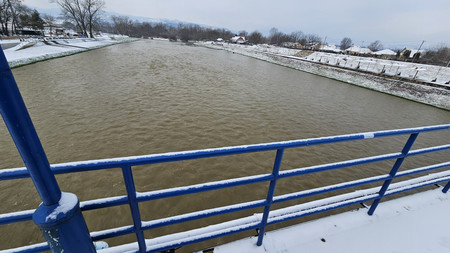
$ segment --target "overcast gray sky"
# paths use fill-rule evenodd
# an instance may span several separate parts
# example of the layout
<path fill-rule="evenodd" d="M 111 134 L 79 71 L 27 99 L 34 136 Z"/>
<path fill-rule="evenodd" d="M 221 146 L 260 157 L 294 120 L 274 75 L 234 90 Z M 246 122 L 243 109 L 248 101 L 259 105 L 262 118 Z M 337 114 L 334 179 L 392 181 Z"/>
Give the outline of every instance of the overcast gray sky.
<path fill-rule="evenodd" d="M 355 44 L 362 44 L 366 46 L 376 40 L 381 40 L 385 46 L 421 45 L 422 39 L 426 41 L 424 46 L 436 46 L 442 43 L 450 45 L 450 0 L 311 0 L 307 1 L 295 0 L 224 0 L 220 1 L 208 0 L 106 0 L 106 11 L 110 11 L 129 15 L 156 18 L 165 18 L 229 29 L 233 31 L 245 30 L 249 32 L 257 30 L 266 35 L 273 26 L 282 32 L 287 33 L 300 30 L 306 33 L 315 33 L 330 42 L 339 43 L 343 37 L 350 37 Z M 57 8 L 57 5 L 46 0 L 25 0 L 25 5 L 43 8 Z"/>

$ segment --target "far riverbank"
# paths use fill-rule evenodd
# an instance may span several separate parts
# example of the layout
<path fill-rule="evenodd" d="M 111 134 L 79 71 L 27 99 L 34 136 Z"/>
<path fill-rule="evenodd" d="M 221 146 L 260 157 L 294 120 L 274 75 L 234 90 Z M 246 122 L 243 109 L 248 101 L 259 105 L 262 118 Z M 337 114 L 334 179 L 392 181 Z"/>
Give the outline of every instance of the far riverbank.
<path fill-rule="evenodd" d="M 308 54 L 306 57 L 297 57 L 299 50 L 268 46 L 265 47 L 230 44 L 224 43 L 220 44 L 216 44 L 209 42 L 197 43 L 197 45 L 204 46 L 209 48 L 225 50 L 277 64 L 340 81 L 381 92 L 414 101 L 444 109 L 450 110 L 450 92 L 449 85 L 437 83 L 416 82 L 410 81 L 406 78 L 400 78 L 396 76 L 390 77 L 381 75 L 376 73 L 376 64 L 372 64 L 371 70 L 367 66 L 368 71 L 360 71 L 352 68 L 350 64 L 345 68 L 324 64 L 320 62 L 314 62 Z M 429 66 L 428 72 L 431 72 L 433 68 L 439 69 L 440 79 L 449 78 L 447 68 L 441 68 L 434 66 Z M 348 61 L 358 61 L 350 56 L 346 56 Z"/>

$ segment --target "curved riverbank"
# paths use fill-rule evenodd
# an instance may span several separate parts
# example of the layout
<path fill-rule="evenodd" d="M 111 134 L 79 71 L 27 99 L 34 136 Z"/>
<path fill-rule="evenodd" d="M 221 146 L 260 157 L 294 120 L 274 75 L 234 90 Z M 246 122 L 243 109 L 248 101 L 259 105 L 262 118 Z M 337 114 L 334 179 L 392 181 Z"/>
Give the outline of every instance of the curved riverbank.
<path fill-rule="evenodd" d="M 297 57 L 293 56 L 298 50 L 279 48 L 263 51 L 259 50 L 255 50 L 251 47 L 234 45 L 205 43 L 198 43 L 197 45 L 215 49 L 221 49 L 251 57 L 292 68 L 314 74 L 341 81 L 362 87 L 392 95 L 444 109 L 450 110 L 450 91 L 446 85 L 429 85 L 418 82 L 413 82 L 400 78 L 383 76 L 372 73 L 355 70 L 348 68 L 337 67 L 314 62 L 305 57 Z"/>
<path fill-rule="evenodd" d="M 50 59 L 62 57 L 100 48 L 112 45 L 134 41 L 138 40 L 127 37 L 114 37 L 105 36 L 89 39 L 49 39 L 29 40 L 23 41 L 13 47 L 4 50 L 5 55 L 11 68 L 22 66 Z"/>

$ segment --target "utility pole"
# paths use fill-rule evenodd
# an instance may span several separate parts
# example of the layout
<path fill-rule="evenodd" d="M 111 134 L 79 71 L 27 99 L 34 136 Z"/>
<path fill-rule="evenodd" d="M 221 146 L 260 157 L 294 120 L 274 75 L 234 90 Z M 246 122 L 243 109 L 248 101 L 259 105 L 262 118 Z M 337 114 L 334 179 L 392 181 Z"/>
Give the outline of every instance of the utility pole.
<path fill-rule="evenodd" d="M 420 46 L 419 47 L 419 48 L 415 54 L 414 53 L 412 63 L 414 63 L 415 57 L 416 59 L 415 55 L 419 56 L 421 47 L 422 47 L 425 41 L 426 40 L 423 40 Z M 418 56 L 417 58 L 419 58 Z"/>

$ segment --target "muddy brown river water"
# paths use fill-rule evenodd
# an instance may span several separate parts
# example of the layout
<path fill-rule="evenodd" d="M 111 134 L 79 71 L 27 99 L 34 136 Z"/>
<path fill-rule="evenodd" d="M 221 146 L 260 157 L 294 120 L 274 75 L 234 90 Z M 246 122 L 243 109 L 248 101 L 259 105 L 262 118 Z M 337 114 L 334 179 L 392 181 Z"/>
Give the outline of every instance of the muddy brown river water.
<path fill-rule="evenodd" d="M 132 43 L 122 44 L 12 69 L 50 163 L 55 163 L 137 155 L 298 139 L 399 128 L 405 128 L 450 123 L 450 112 L 414 102 L 228 52 L 153 40 L 143 40 Z M 133 171 L 137 188 L 140 192 L 271 172 L 275 152 L 262 153 L 135 167 Z M 142 203 L 140 207 L 143 221 L 209 208 L 264 198 L 268 187 L 267 182 L 254 185 Z M 294 149 L 286 151 L 281 170 L 391 152 L 399 152 L 406 141 L 407 136 L 394 138 Z M 63 191 L 75 193 L 81 201 L 110 196 L 126 195 L 121 169 L 57 175 L 57 179 Z M 276 195 L 384 173 L 390 170 L 393 161 L 283 180 L 277 184 Z M 30 179 L 0 181 L 0 213 L 33 209 L 41 202 Z M 120 206 L 84 213 L 90 232 L 132 224 L 128 206 Z M 41 234 L 31 222 L 0 226 L 0 250 L 43 241 Z M 0 122 L 0 169 L 24 166 L 4 124 Z M 256 209 L 220 217 L 214 217 L 182 225 L 146 231 L 146 238 L 205 225 L 261 211 Z M 446 132 L 420 135 L 414 148 L 450 143 L 450 135 Z M 446 160 L 449 153 L 408 160 L 403 167 L 411 168 Z M 133 241 L 136 237 L 129 235 L 107 241 L 112 245 Z M 227 238 L 195 246 L 200 249 L 235 238 Z M 240 236 L 254 235 L 251 231 Z"/>

